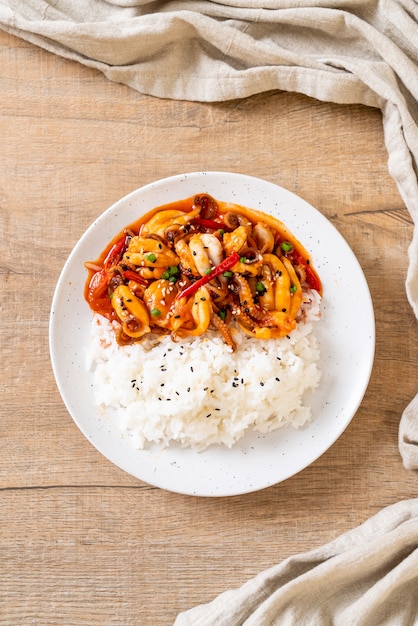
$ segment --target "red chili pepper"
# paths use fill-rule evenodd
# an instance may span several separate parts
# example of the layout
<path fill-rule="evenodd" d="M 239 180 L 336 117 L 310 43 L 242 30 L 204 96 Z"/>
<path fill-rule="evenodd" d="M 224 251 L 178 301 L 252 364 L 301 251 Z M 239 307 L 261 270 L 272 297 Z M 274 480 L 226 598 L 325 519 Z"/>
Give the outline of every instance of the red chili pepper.
<path fill-rule="evenodd" d="M 137 273 L 131 270 L 124 270 L 123 272 L 123 276 L 125 279 L 134 281 L 142 285 L 148 285 L 148 281 L 141 276 Z"/>
<path fill-rule="evenodd" d="M 196 292 L 200 287 L 206 284 L 224 272 L 230 269 L 240 260 L 240 256 L 237 252 L 233 252 L 232 254 L 223 261 L 217 266 L 208 274 L 199 279 L 177 294 L 176 299 L 189 296 Z"/>
<path fill-rule="evenodd" d="M 292 253 L 296 263 L 303 265 L 306 275 L 306 280 L 310 287 L 315 290 L 320 294 L 322 293 L 322 287 L 320 279 L 307 260 L 306 261 L 298 251 L 294 250 Z"/>
<path fill-rule="evenodd" d="M 88 288 L 89 297 L 92 299 L 101 297 L 107 289 L 109 280 L 111 274 L 104 269 L 101 270 L 94 273 L 89 283 Z"/>
<path fill-rule="evenodd" d="M 195 218 L 190 222 L 193 224 L 207 228 L 217 230 L 225 228 L 225 224 L 209 219 L 199 218 Z"/>
<path fill-rule="evenodd" d="M 320 281 L 318 277 L 310 265 L 305 265 L 306 279 L 311 288 L 315 290 L 320 294 L 321 294 L 322 290 L 322 286 Z"/>
<path fill-rule="evenodd" d="M 107 270 L 114 266 L 118 264 L 125 250 L 128 239 L 128 237 L 124 236 L 113 245 L 110 250 L 104 262 L 104 268 Z"/>

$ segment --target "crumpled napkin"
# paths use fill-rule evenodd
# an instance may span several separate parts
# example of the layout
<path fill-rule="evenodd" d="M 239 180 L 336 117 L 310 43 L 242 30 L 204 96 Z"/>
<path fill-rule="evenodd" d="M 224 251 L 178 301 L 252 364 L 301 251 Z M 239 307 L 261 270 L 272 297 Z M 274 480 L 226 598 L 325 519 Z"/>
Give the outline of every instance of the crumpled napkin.
<path fill-rule="evenodd" d="M 344 104 L 357 103 L 381 108 L 389 170 L 416 225 L 418 218 L 418 4 L 413 0 L 248 0 L 220 0 L 216 2 L 201 0 L 156 1 L 138 0 L 20 0 L 0 0 L 0 28 L 53 52 L 101 71 L 111 80 L 124 83 L 141 92 L 159 97 L 209 102 L 240 98 L 264 91 L 277 89 L 302 93 L 320 100 Z M 405 467 L 418 470 L 418 396 L 407 407 L 400 421 L 399 448 Z M 406 292 L 411 305 L 418 318 L 418 229 L 415 228 L 409 251 L 409 266 L 406 278 Z"/>
<path fill-rule="evenodd" d="M 309 552 L 291 557 L 279 564 L 259 574 L 238 589 L 226 591 L 210 603 L 198 606 L 178 615 L 174 626 L 410 626 L 418 623 L 418 499 L 397 503 L 385 508 L 358 527 L 333 541 Z"/>

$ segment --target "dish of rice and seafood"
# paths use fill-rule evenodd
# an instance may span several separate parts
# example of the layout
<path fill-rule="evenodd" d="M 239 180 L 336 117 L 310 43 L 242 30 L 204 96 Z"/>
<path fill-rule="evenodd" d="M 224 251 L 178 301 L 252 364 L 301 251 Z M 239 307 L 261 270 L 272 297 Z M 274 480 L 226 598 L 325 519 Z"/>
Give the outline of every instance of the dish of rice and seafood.
<path fill-rule="evenodd" d="M 154 209 L 124 229 L 108 245 L 97 260 L 84 263 L 89 272 L 84 295 L 95 315 L 92 326 L 92 359 L 97 403 L 116 407 L 121 429 L 131 436 L 139 448 L 150 442 L 169 444 L 174 441 L 203 448 L 212 444 L 234 445 L 249 428 L 264 433 L 286 425 L 300 427 L 311 419 L 311 411 L 302 401 L 306 390 L 315 388 L 319 381 L 319 352 L 313 326 L 320 313 L 321 283 L 308 252 L 280 220 L 262 212 L 219 200 L 202 193 Z"/>
<path fill-rule="evenodd" d="M 296 195 L 266 181 L 237 174 L 210 172 L 173 176 L 138 189 L 110 207 L 89 228 L 72 251 L 59 279 L 51 308 L 50 331 L 51 360 L 60 393 L 77 426 L 100 452 L 127 472 L 151 484 L 177 492 L 196 495 L 232 495 L 257 490 L 284 480 L 309 465 L 332 445 L 353 418 L 367 387 L 374 356 L 374 318 L 370 293 L 360 265 L 345 240 L 325 217 Z"/>

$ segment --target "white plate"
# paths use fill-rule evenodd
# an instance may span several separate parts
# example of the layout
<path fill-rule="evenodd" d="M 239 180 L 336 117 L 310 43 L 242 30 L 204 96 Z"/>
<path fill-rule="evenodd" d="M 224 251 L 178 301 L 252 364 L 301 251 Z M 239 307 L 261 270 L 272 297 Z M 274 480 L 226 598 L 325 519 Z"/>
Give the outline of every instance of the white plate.
<path fill-rule="evenodd" d="M 114 204 L 93 223 L 74 248 L 61 273 L 53 300 L 50 321 L 50 349 L 53 368 L 58 387 L 67 409 L 84 435 L 103 455 L 126 472 L 149 484 L 178 493 L 202 496 L 227 496 L 251 492 L 279 483 L 307 467 L 327 450 L 345 430 L 360 405 L 368 384 L 374 359 L 375 331 L 373 307 L 368 287 L 359 263 L 346 242 L 332 224 L 317 210 L 293 193 L 264 180 L 237 174 L 214 172 L 182 174 L 158 181 L 135 191 Z M 310 252 L 323 283 L 322 319 L 316 326 L 320 342 L 322 379 L 319 388 L 308 398 L 313 410 L 313 421 L 301 430 L 281 429 L 267 435 L 249 434 L 231 449 L 215 445 L 203 452 L 175 447 L 164 450 L 135 450 L 127 437 L 123 438 L 111 423 L 111 418 L 95 407 L 92 392 L 92 377 L 85 367 L 85 348 L 88 342 L 92 313 L 82 295 L 87 274 L 83 265 L 85 261 L 95 259 L 114 236 L 127 225 L 152 208 L 202 192 L 209 193 L 218 200 L 232 202 L 271 213 L 283 221 Z"/>

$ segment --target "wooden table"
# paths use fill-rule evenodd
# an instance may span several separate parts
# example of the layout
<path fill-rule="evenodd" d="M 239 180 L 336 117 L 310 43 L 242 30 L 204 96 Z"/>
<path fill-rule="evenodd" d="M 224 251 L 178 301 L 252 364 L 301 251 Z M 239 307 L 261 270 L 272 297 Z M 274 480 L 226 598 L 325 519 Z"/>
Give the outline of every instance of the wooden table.
<path fill-rule="evenodd" d="M 397 447 L 398 424 L 403 409 L 416 393 L 418 327 L 405 295 L 404 282 L 413 223 L 388 172 L 380 112 L 360 106 L 324 104 L 300 95 L 276 92 L 220 104 L 204 104 L 153 99 L 105 79 L 100 73 L 50 54 L 4 33 L 0 33 L 0 91 L 1 359 L 2 365 L 1 434 L 0 625 L 171 625 L 179 612 L 210 599 L 291 555 L 314 548 L 361 523 L 386 505 L 417 495 L 418 474 L 404 469 Z M 283 483 L 250 495 L 214 499 L 183 496 L 154 488 L 127 475 L 102 457 L 79 432 L 64 406 L 54 381 L 49 358 L 48 325 L 51 300 L 58 276 L 71 249 L 92 221 L 116 200 L 140 186 L 171 174 L 208 169 L 238 172 L 259 176 L 294 191 L 323 212 L 346 238 L 359 259 L 369 283 L 375 307 L 377 338 L 375 366 L 365 398 L 351 424 L 331 449 L 307 469 Z"/>

